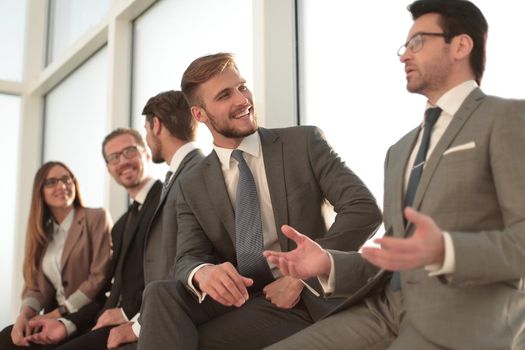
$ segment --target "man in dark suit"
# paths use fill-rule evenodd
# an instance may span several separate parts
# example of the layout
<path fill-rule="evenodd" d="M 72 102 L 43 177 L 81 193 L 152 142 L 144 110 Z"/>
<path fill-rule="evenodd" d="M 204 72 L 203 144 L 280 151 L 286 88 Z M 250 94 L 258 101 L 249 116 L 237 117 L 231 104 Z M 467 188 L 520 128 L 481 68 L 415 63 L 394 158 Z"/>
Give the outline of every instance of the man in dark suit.
<path fill-rule="evenodd" d="M 214 139 L 214 151 L 180 180 L 177 203 L 178 237 L 176 269 L 176 281 L 153 282 L 146 287 L 140 322 L 142 326 L 139 342 L 139 349 L 201 349 L 208 348 L 239 349 L 261 348 L 298 331 L 332 308 L 334 304 L 316 297 L 316 282 L 280 276 L 277 271 L 267 264 L 262 255 L 263 247 L 288 250 L 294 247 L 280 232 L 282 224 L 291 224 L 306 230 L 323 246 L 354 251 L 374 232 L 381 220 L 380 212 L 372 195 L 355 174 L 347 168 L 325 140 L 320 130 L 314 127 L 300 127 L 271 130 L 257 127 L 252 97 L 230 54 L 217 54 L 199 58 L 190 65 L 184 74 L 181 85 L 195 119 L 208 127 Z M 327 200 L 332 204 L 337 214 L 334 224 L 328 229 L 321 210 Z"/>
<path fill-rule="evenodd" d="M 388 150 L 385 166 L 385 192 L 384 205 L 385 237 L 376 240 L 380 247 L 364 247 L 361 253 L 327 252 L 305 236 L 290 228 L 285 231 L 299 246 L 291 253 L 266 252 L 269 261 L 279 265 L 284 274 L 302 278 L 318 276 L 325 282 L 325 292 L 335 295 L 350 294 L 346 302 L 328 317 L 270 348 L 275 349 L 477 349 L 525 349 L 525 295 L 522 288 L 525 271 L 525 201 L 522 196 L 525 184 L 525 101 L 504 99 L 485 95 L 478 87 L 484 70 L 486 41 L 488 26 L 481 10 L 466 0 L 418 0 L 408 7 L 414 19 L 407 41 L 398 52 L 405 69 L 408 90 L 428 98 L 425 122 L 402 138 Z"/>
<path fill-rule="evenodd" d="M 171 90 L 159 94 L 149 99 L 144 108 L 142 114 L 146 116 L 145 126 L 146 132 L 146 141 L 151 151 L 153 162 L 157 163 L 166 162 L 170 168 L 167 174 L 159 202 L 147 231 L 144 246 L 144 281 L 146 285 L 152 281 L 165 279 L 171 274 L 174 263 L 177 239 L 176 201 L 177 189 L 177 184 L 182 175 L 204 158 L 203 153 L 194 145 L 196 126 L 196 122 L 191 115 L 188 105 L 181 92 Z M 140 331 L 140 324 L 136 321 L 133 325 L 133 333 L 128 328 L 123 332 L 111 334 L 108 339 L 108 348 L 120 347 L 118 348 L 135 349 Z"/>
<path fill-rule="evenodd" d="M 107 349 L 109 337 L 120 338 L 120 334 L 131 332 L 134 319 L 140 308 L 144 286 L 143 264 L 142 260 L 144 248 L 144 241 L 149 224 L 157 206 L 162 188 L 162 183 L 150 177 L 147 168 L 150 158 L 142 137 L 135 129 L 116 129 L 104 138 L 102 148 L 103 156 L 107 164 L 108 171 L 117 183 L 124 187 L 134 202 L 125 214 L 120 217 L 113 227 L 112 232 L 113 249 L 111 269 L 109 275 L 113 277 L 108 297 L 98 317 L 96 315 L 100 306 L 94 303 L 87 306 L 75 313 L 63 316 L 77 325 L 90 325 L 96 318 L 96 323 L 93 330 L 58 347 L 55 349 Z M 60 325 L 55 322 L 45 320 L 46 332 L 36 333 L 37 340 L 45 344 L 49 334 L 55 334 Z"/>

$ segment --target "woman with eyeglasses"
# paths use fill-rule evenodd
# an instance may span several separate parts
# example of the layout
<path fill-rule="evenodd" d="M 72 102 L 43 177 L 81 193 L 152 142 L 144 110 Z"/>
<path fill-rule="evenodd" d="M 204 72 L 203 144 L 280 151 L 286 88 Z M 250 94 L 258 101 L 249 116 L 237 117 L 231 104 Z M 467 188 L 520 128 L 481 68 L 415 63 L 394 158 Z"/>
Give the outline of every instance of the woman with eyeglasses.
<path fill-rule="evenodd" d="M 78 183 L 71 171 L 64 163 L 51 161 L 42 165 L 35 175 L 27 231 L 23 268 L 24 288 L 22 294 L 22 305 L 15 324 L 4 329 L 0 334 L 0 346 L 1 350 L 32 347 L 40 349 L 41 345 L 31 344 L 24 338 L 39 330 L 32 328 L 29 321 L 36 318 L 61 318 L 68 334 L 76 333 L 74 323 L 60 317 L 78 310 L 98 297 L 104 285 L 110 260 L 110 240 L 111 220 L 105 209 L 99 208 L 87 208 L 83 205 Z"/>

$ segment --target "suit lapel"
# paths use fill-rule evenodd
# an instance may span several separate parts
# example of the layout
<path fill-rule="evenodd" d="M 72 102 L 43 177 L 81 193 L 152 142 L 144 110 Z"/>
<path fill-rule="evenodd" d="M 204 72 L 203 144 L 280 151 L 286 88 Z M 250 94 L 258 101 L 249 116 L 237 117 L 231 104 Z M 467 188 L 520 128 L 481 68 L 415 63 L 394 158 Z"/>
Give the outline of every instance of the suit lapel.
<path fill-rule="evenodd" d="M 67 262 L 71 254 L 73 248 L 81 237 L 83 230 L 83 226 L 85 217 L 85 213 L 83 208 L 76 208 L 74 217 L 65 242 L 61 260 L 61 269 L 63 269 Z"/>
<path fill-rule="evenodd" d="M 451 122 L 434 149 L 425 167 L 417 190 L 413 205 L 417 210 L 420 206 L 431 179 L 445 151 L 450 145 L 463 127 L 474 111 L 479 105 L 485 96 L 483 92 L 478 88 L 473 91 L 467 98 L 457 112 L 453 117 Z"/>
<path fill-rule="evenodd" d="M 418 127 L 413 130 L 403 138 L 399 142 L 396 146 L 396 152 L 392 152 L 391 159 L 388 160 L 389 173 L 385 176 L 392 178 L 391 188 L 396 191 L 392 194 L 392 216 L 393 236 L 401 236 L 404 234 L 405 228 L 403 212 L 404 194 L 404 181 L 406 168 L 410 155 L 418 136 L 420 128 Z"/>
<path fill-rule="evenodd" d="M 289 241 L 281 232 L 280 227 L 284 224 L 288 224 L 288 211 L 286 193 L 286 188 L 284 171 L 283 146 L 278 136 L 270 130 L 259 127 L 259 131 L 266 175 L 275 220 L 277 236 L 278 236 L 281 248 L 284 252 L 289 250 Z"/>
<path fill-rule="evenodd" d="M 225 184 L 220 162 L 216 153 L 214 151 L 204 159 L 207 166 L 204 171 L 205 185 L 211 202 L 217 214 L 221 220 L 224 226 L 234 243 L 235 241 L 235 220 L 233 208 Z"/>
<path fill-rule="evenodd" d="M 126 218 L 124 222 L 124 231 L 122 237 L 122 244 L 119 252 L 125 256 L 132 242 L 135 238 L 139 229 L 142 229 L 142 233 L 146 235 L 145 229 L 150 226 L 152 217 L 149 218 L 149 222 L 143 222 L 145 216 L 152 212 L 158 206 L 158 202 L 153 200 L 156 196 L 160 196 L 160 192 L 162 188 L 162 184 L 158 179 L 150 189 L 143 204 L 141 206 L 137 217 L 130 227 L 131 231 L 126 231 L 128 225 L 127 223 L 130 213 L 129 209 L 126 214 Z M 153 204 L 156 207 L 152 207 Z"/>
<path fill-rule="evenodd" d="M 121 250 L 120 248 L 120 253 L 125 255 L 135 235 L 144 212 L 141 208 L 141 210 L 139 210 L 138 216 L 136 220 L 134 225 L 127 225 L 129 214 L 130 216 L 130 212 L 129 209 L 126 215 L 126 220 L 124 225 L 124 229 Z"/>
<path fill-rule="evenodd" d="M 174 184 L 177 178 L 182 172 L 187 163 L 197 155 L 200 151 L 201 150 L 195 149 L 193 150 L 187 154 L 181 162 L 175 173 L 172 175 L 165 191 L 160 193 L 165 195 L 160 197 L 158 206 L 157 207 L 154 215 L 155 217 L 162 207 L 167 196 L 171 188 Z"/>

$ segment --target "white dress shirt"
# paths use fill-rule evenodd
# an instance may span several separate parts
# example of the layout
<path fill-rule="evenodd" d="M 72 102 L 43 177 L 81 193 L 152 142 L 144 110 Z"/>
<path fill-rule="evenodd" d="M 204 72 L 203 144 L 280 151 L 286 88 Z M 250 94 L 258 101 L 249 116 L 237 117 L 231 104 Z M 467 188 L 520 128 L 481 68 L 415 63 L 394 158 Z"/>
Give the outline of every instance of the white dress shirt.
<path fill-rule="evenodd" d="M 59 224 L 53 221 L 53 234 L 47 246 L 42 262 L 42 268 L 43 272 L 55 289 L 56 293 L 55 295 L 58 305 L 65 305 L 69 312 L 76 312 L 81 305 L 76 305 L 75 301 L 73 300 L 66 299 L 63 286 L 62 275 L 62 258 L 64 246 L 75 215 L 75 209 L 72 209 L 66 216 L 61 224 Z M 58 318 L 65 325 L 68 336 L 76 331 L 76 327 L 74 323 L 64 318 Z"/>
<path fill-rule="evenodd" d="M 61 273 L 62 269 L 62 256 L 64 247 L 75 213 L 75 209 L 72 209 L 67 215 L 61 224 L 56 223 L 53 219 L 53 233 L 44 255 L 42 263 L 42 269 L 44 274 L 55 288 L 56 294 L 56 300 L 59 305 L 64 305 L 71 311 L 76 311 L 76 306 L 69 304 L 66 299 L 62 282 L 62 277 Z"/>
<path fill-rule="evenodd" d="M 188 154 L 197 148 L 196 144 L 193 142 L 188 142 L 179 148 L 174 154 L 169 164 L 170 170 L 174 174 L 175 174 L 183 160 Z"/>

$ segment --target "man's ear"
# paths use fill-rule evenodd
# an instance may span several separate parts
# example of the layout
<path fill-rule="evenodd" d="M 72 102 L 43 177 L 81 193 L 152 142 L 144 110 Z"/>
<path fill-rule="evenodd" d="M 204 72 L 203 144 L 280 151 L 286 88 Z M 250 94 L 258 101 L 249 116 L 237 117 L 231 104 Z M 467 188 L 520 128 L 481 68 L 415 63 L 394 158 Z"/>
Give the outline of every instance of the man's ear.
<path fill-rule="evenodd" d="M 196 106 L 192 106 L 191 109 L 192 116 L 196 119 L 195 120 L 201 123 L 206 123 L 208 119 L 207 116 L 206 112 L 202 107 Z"/>
<path fill-rule="evenodd" d="M 459 60 L 463 59 L 468 56 L 469 56 L 472 51 L 474 45 L 472 39 L 469 35 L 465 34 L 461 34 L 453 38 L 454 43 L 453 47 L 454 51 L 454 57 Z"/>
<path fill-rule="evenodd" d="M 160 133 L 162 128 L 162 124 L 160 120 L 157 116 L 153 116 L 152 121 L 153 122 L 152 129 L 154 135 L 158 136 Z"/>

